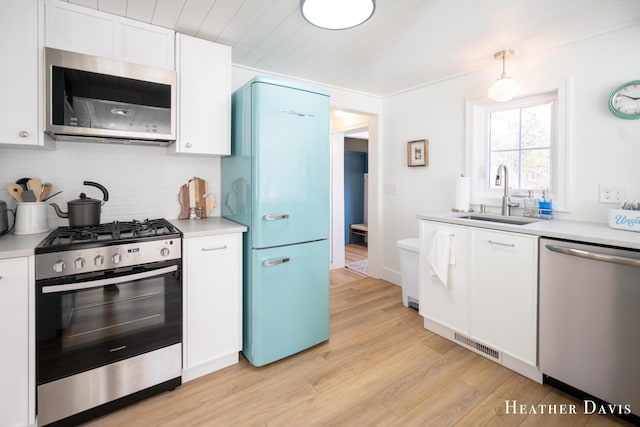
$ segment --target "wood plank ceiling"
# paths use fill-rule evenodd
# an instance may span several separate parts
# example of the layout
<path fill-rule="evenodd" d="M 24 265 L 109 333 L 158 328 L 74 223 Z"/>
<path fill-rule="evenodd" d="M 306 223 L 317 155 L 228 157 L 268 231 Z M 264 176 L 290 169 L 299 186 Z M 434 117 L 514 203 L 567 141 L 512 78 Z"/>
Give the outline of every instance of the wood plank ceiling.
<path fill-rule="evenodd" d="M 337 31 L 322 30 L 308 24 L 299 13 L 299 0 L 66 0 L 79 5 L 173 29 L 179 32 L 231 46 L 233 62 L 237 65 L 291 76 L 381 96 L 478 70 L 495 63 L 492 56 L 495 51 L 508 47 L 516 50 L 519 58 L 616 29 L 640 24 L 640 0 L 377 0 L 375 15 L 363 25 L 349 30 Z M 630 41 L 629 49 L 637 49 L 637 43 Z M 497 78 L 500 71 L 499 64 L 495 64 Z"/>

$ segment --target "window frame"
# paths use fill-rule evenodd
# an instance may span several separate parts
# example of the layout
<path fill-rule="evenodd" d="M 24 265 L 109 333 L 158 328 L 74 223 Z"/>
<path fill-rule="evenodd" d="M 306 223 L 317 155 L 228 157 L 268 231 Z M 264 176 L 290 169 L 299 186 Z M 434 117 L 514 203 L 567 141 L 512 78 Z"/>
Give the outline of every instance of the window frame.
<path fill-rule="evenodd" d="M 549 196 L 553 201 L 554 211 L 561 212 L 569 212 L 572 207 L 571 195 L 569 191 L 571 174 L 569 161 L 570 145 L 570 124 L 569 107 L 571 87 L 571 77 L 566 77 L 546 85 L 538 84 L 530 92 L 510 101 L 501 103 L 486 99 L 466 100 L 465 173 L 471 180 L 471 204 L 500 205 L 504 188 L 486 189 L 488 182 L 487 171 L 490 163 L 489 130 L 488 125 L 490 112 L 519 108 L 544 103 L 553 99 L 551 131 L 551 190 Z M 518 202 L 518 196 L 526 197 L 526 191 L 514 191 L 510 193 L 517 198 L 513 201 Z M 540 190 L 535 188 L 534 197 L 540 197 Z"/>

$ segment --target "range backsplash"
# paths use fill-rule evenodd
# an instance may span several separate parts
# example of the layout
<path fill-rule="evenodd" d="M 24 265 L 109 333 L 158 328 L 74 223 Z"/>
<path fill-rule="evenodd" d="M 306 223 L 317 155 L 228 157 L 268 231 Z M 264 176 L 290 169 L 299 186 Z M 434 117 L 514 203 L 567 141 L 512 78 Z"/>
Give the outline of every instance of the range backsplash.
<path fill-rule="evenodd" d="M 0 199 L 6 201 L 10 209 L 15 208 L 15 202 L 3 185 L 24 178 L 41 178 L 42 182 L 49 182 L 53 184 L 52 194 L 63 189 L 63 193 L 49 200 L 57 203 L 66 211 L 66 202 L 77 198 L 82 191 L 90 197 L 101 198 L 100 190 L 82 185 L 84 180 L 98 182 L 109 190 L 109 200 L 102 208 L 101 222 L 165 217 L 174 220 L 179 214 L 178 192 L 182 185 L 195 175 L 208 181 L 209 191 L 214 193 L 219 205 L 212 211 L 211 216 L 220 216 L 220 158 L 180 156 L 169 155 L 166 148 L 156 147 L 67 142 L 58 141 L 56 151 L 26 149 L 0 148 Z M 66 219 L 59 218 L 51 207 L 48 218 L 50 228 L 69 224 Z"/>

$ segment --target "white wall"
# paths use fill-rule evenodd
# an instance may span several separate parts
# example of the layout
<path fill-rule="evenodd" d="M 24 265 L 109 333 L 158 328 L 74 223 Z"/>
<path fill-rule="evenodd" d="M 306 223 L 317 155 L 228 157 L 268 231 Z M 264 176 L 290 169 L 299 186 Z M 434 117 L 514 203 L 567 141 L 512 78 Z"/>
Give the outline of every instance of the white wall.
<path fill-rule="evenodd" d="M 58 141 L 56 151 L 24 149 L 0 148 L 0 183 L 14 182 L 21 177 L 38 178 L 53 184 L 53 192 L 63 190 L 62 194 L 52 198 L 50 202 L 56 202 L 66 211 L 66 202 L 77 198 L 82 191 L 90 197 L 101 198 L 102 194 L 97 188 L 81 185 L 84 180 L 97 182 L 105 186 L 109 192 L 109 201 L 104 205 L 101 218 L 102 222 L 163 217 L 173 219 L 178 217 L 180 210 L 178 194 L 181 185 L 185 184 L 194 175 L 208 181 L 210 191 L 215 193 L 218 204 L 211 216 L 220 216 L 220 158 L 186 157 L 167 155 L 167 148 L 111 144 L 66 142 Z M 48 218 L 50 228 L 68 224 L 68 220 L 57 217 L 51 207 Z M 16 205 L 2 184 L 0 191 L 0 199 L 7 201 L 11 209 Z"/>
<path fill-rule="evenodd" d="M 573 195 L 573 210 L 561 217 L 581 221 L 606 222 L 607 205 L 598 202 L 598 185 L 605 184 L 626 187 L 627 198 L 640 199 L 640 120 L 621 120 L 610 113 L 607 105 L 610 92 L 625 81 L 639 79 L 640 56 L 637 52 L 637 42 L 640 38 L 640 26 L 634 26 L 544 52 L 525 52 L 511 64 L 507 62 L 507 71 L 525 87 L 541 80 L 571 77 L 571 151 L 570 156 L 571 178 L 570 188 Z M 381 201 L 382 213 L 383 278 L 399 284 L 399 264 L 396 240 L 419 235 L 416 214 L 450 211 L 454 201 L 455 177 L 464 171 L 465 121 L 465 99 L 478 99 L 486 96 L 486 89 L 498 77 L 501 70 L 493 63 L 485 70 L 385 98 L 383 144 L 380 156 L 384 158 Z M 406 165 L 406 141 L 424 138 L 430 140 L 430 167 L 409 169 Z"/>

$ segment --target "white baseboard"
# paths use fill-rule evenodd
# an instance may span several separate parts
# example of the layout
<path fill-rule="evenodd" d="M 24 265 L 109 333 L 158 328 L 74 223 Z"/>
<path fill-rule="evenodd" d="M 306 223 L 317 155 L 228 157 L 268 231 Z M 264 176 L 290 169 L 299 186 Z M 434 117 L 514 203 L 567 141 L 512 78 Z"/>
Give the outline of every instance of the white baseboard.
<path fill-rule="evenodd" d="M 383 267 L 382 272 L 382 279 L 394 284 L 398 286 L 401 286 L 401 273 L 398 271 Z"/>
<path fill-rule="evenodd" d="M 238 363 L 239 359 L 239 352 L 234 352 L 234 353 L 217 358 L 183 370 L 182 373 L 182 384 L 215 371 L 219 370 L 231 365 Z"/>

